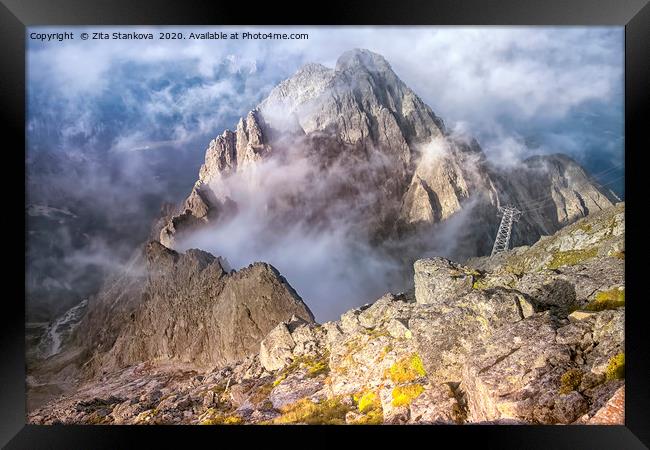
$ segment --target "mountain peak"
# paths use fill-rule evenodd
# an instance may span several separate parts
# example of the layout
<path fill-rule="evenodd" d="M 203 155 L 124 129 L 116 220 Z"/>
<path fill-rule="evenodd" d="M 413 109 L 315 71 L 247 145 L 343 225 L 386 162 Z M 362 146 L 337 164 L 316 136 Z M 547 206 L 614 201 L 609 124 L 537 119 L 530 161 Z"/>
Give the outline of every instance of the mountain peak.
<path fill-rule="evenodd" d="M 339 72 L 347 70 L 355 70 L 362 69 L 371 72 L 385 72 L 392 71 L 391 66 L 385 58 L 379 54 L 370 51 L 366 49 L 354 49 L 345 52 L 339 57 L 336 64 L 335 71 Z"/>
<path fill-rule="evenodd" d="M 161 243 L 173 247 L 176 239 L 192 228 L 189 224 L 207 223 L 231 210 L 229 197 L 213 193 L 214 202 L 204 201 L 214 185 L 219 193 L 228 185 L 227 176 L 263 159 L 279 154 L 288 161 L 312 158 L 321 172 L 314 175 L 328 177 L 323 191 L 295 194 L 301 203 L 302 214 L 323 224 L 328 223 L 331 205 L 366 203 L 362 195 L 381 195 L 382 210 L 358 209 L 353 232 L 361 236 L 378 236 L 386 242 L 394 236 L 408 234 L 425 236 L 429 228 L 459 212 L 470 199 L 481 204 L 474 221 L 481 230 L 461 239 L 463 248 L 445 250 L 461 256 L 488 253 L 492 244 L 482 236 L 493 235 L 498 226 L 497 207 L 501 200 L 521 204 L 535 204 L 536 199 L 549 197 L 544 214 L 526 216 L 513 235 L 513 243 L 527 243 L 589 213 L 611 205 L 608 194 L 590 181 L 578 164 L 558 155 L 539 160 L 552 170 L 529 170 L 503 174 L 497 169 L 484 164 L 484 156 L 478 144 L 469 140 L 447 136 L 442 120 L 397 76 L 383 56 L 365 49 L 353 49 L 340 55 L 334 69 L 314 63 L 304 65 L 294 75 L 278 84 L 258 106 L 255 114 L 243 119 L 236 132 L 210 146 L 206 152 L 206 162 L 201 169 L 201 181 L 208 185 L 203 192 L 193 192 L 185 204 L 190 208 L 180 212 L 161 232 Z M 334 163 L 346 173 L 344 177 L 330 176 Z M 450 149 L 443 157 L 430 158 L 439 148 Z M 276 213 L 280 224 L 284 213 L 279 206 Z M 555 195 L 542 190 L 541 185 L 555 190 Z M 306 180 L 296 179 L 291 182 L 298 185 Z M 538 164 L 530 162 L 525 165 L 532 169 Z"/>

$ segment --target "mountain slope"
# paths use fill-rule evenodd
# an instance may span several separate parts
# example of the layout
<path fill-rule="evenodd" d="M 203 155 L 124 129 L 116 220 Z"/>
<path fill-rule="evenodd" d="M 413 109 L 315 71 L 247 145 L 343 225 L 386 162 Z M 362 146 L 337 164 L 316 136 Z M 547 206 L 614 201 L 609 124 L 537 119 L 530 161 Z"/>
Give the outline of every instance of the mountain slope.
<path fill-rule="evenodd" d="M 294 317 L 277 324 L 261 341 L 258 353 L 210 371 L 146 361 L 116 372 L 102 380 L 89 382 L 73 393 L 28 414 L 30 423 L 179 424 L 297 423 L 320 424 L 442 423 L 597 424 L 623 424 L 625 360 L 624 204 L 618 204 L 570 225 L 528 247 L 517 248 L 492 258 L 480 258 L 461 265 L 443 258 L 421 259 L 414 264 L 413 290 L 396 295 L 388 294 L 367 305 L 347 311 L 337 320 L 320 325 Z"/>
<path fill-rule="evenodd" d="M 464 210 L 473 220 L 461 243 L 449 256 L 466 257 L 488 253 L 498 225 L 497 206 L 509 203 L 532 209 L 531 214 L 525 214 L 513 237 L 515 245 L 530 243 L 591 212 L 611 206 L 614 196 L 596 185 L 576 162 L 563 155 L 537 156 L 512 169 L 504 169 L 490 165 L 476 140 L 455 136 L 446 129 L 444 123 L 418 96 L 401 81 L 384 58 L 366 50 L 352 50 L 341 55 L 334 69 L 310 63 L 274 88 L 266 99 L 239 121 L 234 132 L 227 130 L 210 143 L 197 182 L 182 208 L 161 231 L 160 242 L 170 248 L 183 247 L 183 238 L 208 224 L 225 223 L 248 206 L 238 193 L 258 183 L 260 190 L 272 190 L 265 205 L 265 219 L 274 227 L 304 219 L 311 227 L 332 227 L 332 217 L 345 213 L 349 218 L 346 233 L 380 247 L 398 247 L 394 253 L 403 256 L 411 251 L 398 243 L 406 237 L 412 237 L 421 249 L 426 249 L 430 229 Z M 266 187 L 259 179 L 270 161 L 287 176 L 284 185 Z M 286 189 L 290 183 L 303 189 Z"/>

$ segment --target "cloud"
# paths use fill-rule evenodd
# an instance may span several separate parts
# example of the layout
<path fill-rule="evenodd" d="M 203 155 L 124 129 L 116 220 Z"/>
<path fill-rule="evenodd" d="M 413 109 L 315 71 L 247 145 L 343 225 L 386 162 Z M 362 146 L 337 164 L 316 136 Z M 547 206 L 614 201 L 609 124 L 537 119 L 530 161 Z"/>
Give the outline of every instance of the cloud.
<path fill-rule="evenodd" d="M 385 56 L 402 79 L 448 122 L 465 121 L 480 141 L 489 136 L 495 125 L 518 134 L 543 134 L 549 126 L 566 120 L 573 129 L 563 131 L 577 140 L 586 127 L 576 114 L 578 109 L 590 102 L 604 114 L 610 123 L 622 123 L 623 35 L 622 27 L 294 27 L 281 27 L 281 31 L 307 32 L 309 40 L 276 41 L 232 40 L 218 41 L 156 40 L 152 41 L 80 40 L 51 43 L 29 42 L 28 61 L 30 88 L 43 83 L 50 94 L 57 92 L 68 100 L 67 108 L 75 113 L 62 118 L 72 123 L 89 108 L 97 97 L 108 94 L 125 98 L 122 108 L 133 108 L 141 118 L 132 124 L 140 129 L 154 126 L 161 116 L 175 120 L 171 134 L 183 143 L 193 136 L 217 133 L 254 106 L 278 81 L 287 77 L 308 61 L 333 66 L 341 53 L 355 47 L 367 48 Z M 274 28 L 219 27 L 190 29 L 196 31 L 279 31 Z M 602 144 L 613 140 L 604 130 L 590 128 Z M 164 89 L 152 91 L 152 82 L 168 82 Z M 190 32 L 189 28 L 164 28 L 168 31 Z M 622 147 L 620 142 L 609 151 L 620 154 Z M 150 27 L 127 30 L 157 32 Z M 132 66 L 129 73 L 115 69 Z M 130 101 L 126 101 L 131 92 L 139 94 Z M 620 135 L 621 129 L 610 130 Z M 114 28 L 104 28 L 109 34 Z"/>

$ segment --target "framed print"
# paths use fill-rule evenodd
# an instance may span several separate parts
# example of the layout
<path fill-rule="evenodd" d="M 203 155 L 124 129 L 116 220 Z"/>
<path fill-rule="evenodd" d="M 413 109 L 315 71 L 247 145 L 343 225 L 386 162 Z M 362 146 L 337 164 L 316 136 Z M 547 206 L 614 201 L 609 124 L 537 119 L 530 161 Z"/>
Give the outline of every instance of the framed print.
<path fill-rule="evenodd" d="M 24 232 L 24 282 L 12 277 L 3 337 L 3 443 L 9 448 L 130 448 L 140 439 L 235 438 L 287 439 L 312 434 L 425 440 L 443 434 L 495 448 L 645 448 L 648 444 L 648 351 L 644 341 L 642 205 L 643 157 L 646 144 L 649 8 L 645 1 L 518 4 L 469 1 L 327 7 L 317 19 L 264 6 L 247 11 L 229 4 L 5 1 L 2 8 L 3 76 L 3 122 L 16 144 L 6 146 L 11 175 L 24 168 L 24 196 L 15 195 L 18 177 L 8 177 L 7 200 L 24 203 L 24 220 L 7 221 Z"/>

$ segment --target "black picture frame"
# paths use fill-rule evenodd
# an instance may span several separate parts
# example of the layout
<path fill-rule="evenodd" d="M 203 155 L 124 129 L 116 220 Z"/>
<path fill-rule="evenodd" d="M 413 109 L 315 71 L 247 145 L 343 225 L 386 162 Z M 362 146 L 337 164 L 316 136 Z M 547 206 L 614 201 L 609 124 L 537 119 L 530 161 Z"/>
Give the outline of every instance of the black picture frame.
<path fill-rule="evenodd" d="M 626 316 L 626 389 L 625 426 L 505 426 L 335 427 L 176 427 L 26 426 L 25 402 L 24 315 L 24 286 L 18 273 L 7 280 L 3 305 L 4 325 L 1 329 L 0 376 L 0 444 L 12 449 L 63 448 L 112 448 L 155 447 L 154 441 L 187 443 L 205 437 L 218 445 L 228 438 L 281 440 L 287 445 L 339 444 L 358 434 L 380 441 L 391 435 L 404 439 L 404 445 L 437 445 L 449 439 L 456 444 L 471 440 L 483 448 L 561 448 L 620 449 L 647 448 L 650 444 L 650 353 L 645 336 L 648 321 L 644 301 L 644 275 L 648 267 L 643 237 L 643 186 L 645 166 L 642 161 L 643 155 L 650 147 L 646 123 L 650 113 L 648 106 L 650 87 L 650 6 L 647 0 L 553 0 L 537 1 L 505 0 L 454 0 L 419 2 L 403 0 L 379 5 L 375 2 L 324 2 L 318 5 L 317 14 L 308 12 L 317 7 L 307 3 L 302 8 L 269 2 L 253 6 L 239 2 L 172 1 L 42 0 L 0 0 L 0 46 L 3 56 L 0 65 L 0 123 L 3 129 L 5 206 L 12 229 L 5 234 L 5 248 L 11 244 L 17 256 L 6 259 L 17 273 L 25 251 L 17 238 L 20 226 L 25 231 L 25 216 L 16 213 L 24 204 L 24 196 L 19 195 L 19 174 L 24 171 L 25 125 L 25 27 L 39 25 L 180 25 L 233 24 L 375 25 L 625 25 L 625 154 L 626 230 L 628 245 L 626 251 Z M 304 437 L 305 433 L 323 435 L 319 440 Z"/>

